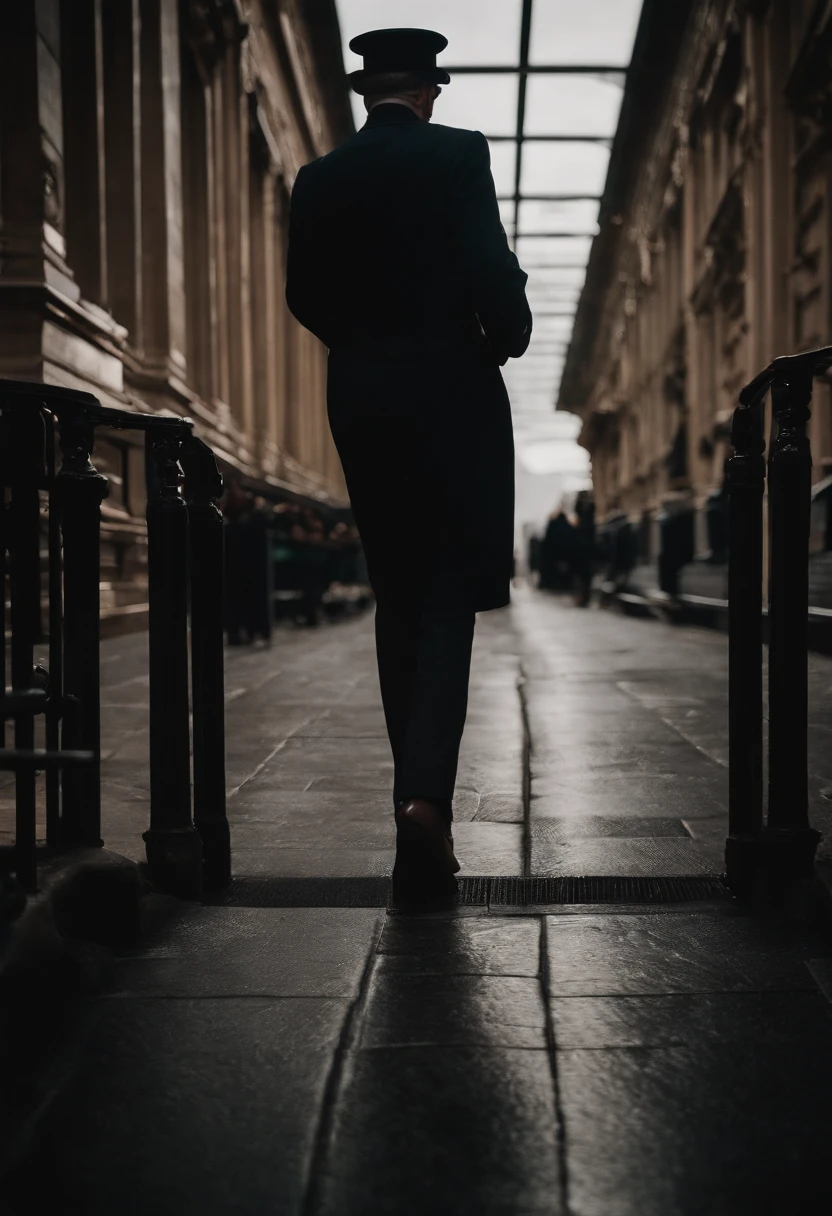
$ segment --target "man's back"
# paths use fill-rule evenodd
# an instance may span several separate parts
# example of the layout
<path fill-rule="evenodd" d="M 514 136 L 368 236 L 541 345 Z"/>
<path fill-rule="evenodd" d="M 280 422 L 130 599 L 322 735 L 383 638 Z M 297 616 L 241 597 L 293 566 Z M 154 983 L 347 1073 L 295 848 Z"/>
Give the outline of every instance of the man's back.
<path fill-rule="evenodd" d="M 498 365 L 526 351 L 532 318 L 525 297 L 526 277 L 509 247 L 500 222 L 487 141 L 480 133 L 430 125 L 434 103 L 451 75 L 435 61 L 448 39 L 433 30 L 393 29 L 366 32 L 349 42 L 365 63 L 348 78 L 370 112 L 366 126 L 341 147 L 301 170 L 293 190 L 286 295 L 292 313 L 328 346 L 327 407 L 331 430 L 341 461 L 376 603 L 375 631 L 381 693 L 393 760 L 397 850 L 393 878 L 396 900 L 419 904 L 450 897 L 458 866 L 450 828 L 476 613 L 508 604 L 513 557 L 514 448 L 510 404 Z"/>
<path fill-rule="evenodd" d="M 506 243 L 491 177 L 487 140 L 479 133 L 426 123 L 405 106 L 384 103 L 373 110 L 365 127 L 343 145 L 300 171 L 293 194 L 287 296 L 292 312 L 331 348 L 402 338 L 448 342 L 475 341 L 485 333 L 499 361 L 522 352 L 528 342 L 531 320 L 524 292 L 526 277 Z"/>

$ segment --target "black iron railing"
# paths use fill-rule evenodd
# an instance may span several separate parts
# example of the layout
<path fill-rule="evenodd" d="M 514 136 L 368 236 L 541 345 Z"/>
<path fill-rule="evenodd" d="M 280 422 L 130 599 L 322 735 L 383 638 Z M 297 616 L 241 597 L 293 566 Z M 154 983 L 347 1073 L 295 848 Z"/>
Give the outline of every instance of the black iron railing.
<path fill-rule="evenodd" d="M 101 845 L 100 750 L 100 508 L 109 486 L 92 462 L 96 431 L 107 427 L 145 432 L 149 492 L 147 506 L 149 603 L 150 761 L 150 825 L 144 836 L 150 879 L 158 889 L 192 898 L 230 882 L 230 841 L 225 806 L 223 631 L 223 524 L 217 504 L 223 484 L 212 450 L 194 435 L 191 420 L 105 408 L 92 395 L 39 384 L 0 380 L 0 459 L 4 497 L 0 541 L 0 581 L 4 585 L 8 561 L 11 646 L 11 688 L 7 691 L 5 593 L 0 595 L 3 638 L 3 742 L 0 769 L 15 772 L 15 840 L 2 854 L 2 871 L 14 874 L 25 892 L 37 889 L 36 773 L 45 772 L 46 852 Z M 35 646 L 42 641 L 41 497 L 48 507 L 48 670 L 34 666 Z M 35 749 L 35 716 L 44 715 L 46 748 Z M 13 721 L 14 747 L 5 748 L 5 721 Z M 191 710 L 193 723 L 193 813 L 191 797 Z M 189 707 L 189 618 L 191 695 Z M 62 458 L 56 471 L 56 448 Z"/>
<path fill-rule="evenodd" d="M 808 579 L 812 455 L 806 431 L 814 377 L 832 367 L 832 347 L 776 359 L 742 390 L 731 428 L 734 454 L 728 464 L 729 590 L 729 833 L 725 848 L 729 883 L 741 894 L 770 896 L 811 875 L 820 834 L 810 827 L 808 812 Z M 765 824 L 763 817 L 763 536 L 763 502 L 766 471 L 762 405 L 770 389 L 776 430 L 768 459 L 769 587 L 768 640 L 768 803 Z"/>

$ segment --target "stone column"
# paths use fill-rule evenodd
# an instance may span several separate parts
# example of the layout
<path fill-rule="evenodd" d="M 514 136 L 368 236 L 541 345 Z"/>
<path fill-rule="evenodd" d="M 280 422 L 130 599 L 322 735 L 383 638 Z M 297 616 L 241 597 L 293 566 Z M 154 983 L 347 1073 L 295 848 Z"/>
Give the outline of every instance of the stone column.
<path fill-rule="evenodd" d="M 186 363 L 182 196 L 181 168 L 179 19 L 176 0 L 140 0 L 141 30 L 141 161 L 142 289 L 144 363 L 147 371 L 160 378 L 185 377 Z"/>
<path fill-rule="evenodd" d="M 63 115 L 61 102 L 60 11 L 58 0 L 41 0 L 37 3 L 8 5 L 3 17 L 3 36 L 0 40 L 0 219 L 3 256 L 0 265 L 0 292 L 9 289 L 8 310 L 15 319 L 15 327 L 0 326 L 0 357 L 7 375 L 39 375 L 42 338 L 39 323 L 24 328 L 23 291 L 41 285 L 54 289 L 76 302 L 81 294 L 66 261 Z"/>
<path fill-rule="evenodd" d="M 65 175 L 66 229 L 68 256 L 84 298 L 107 309 L 109 304 L 107 285 L 106 168 L 105 163 L 102 26 L 101 0 L 78 0 L 70 6 L 65 3 L 61 9 L 60 65 L 71 87 L 63 90 L 64 145 L 67 170 Z"/>
<path fill-rule="evenodd" d="M 218 185 L 224 197 L 225 225 L 224 239 L 227 274 L 226 285 L 226 311 L 229 375 L 229 392 L 226 400 L 238 422 L 242 419 L 243 346 L 241 297 L 242 287 L 242 223 L 243 205 L 247 195 L 247 183 L 241 182 L 240 173 L 242 168 L 240 106 L 241 97 L 238 47 L 230 43 L 226 46 L 220 70 L 222 81 L 222 111 L 220 117 L 223 134 L 224 155 L 218 165 L 221 175 Z"/>
<path fill-rule="evenodd" d="M 249 449 L 253 449 L 255 440 L 253 347 L 252 282 L 254 274 L 251 229 L 251 203 L 249 195 L 251 184 L 251 105 L 254 96 L 240 87 L 237 100 L 238 118 L 237 124 L 238 140 L 236 166 L 232 166 L 230 183 L 236 182 L 239 193 L 239 296 L 230 304 L 239 314 L 240 347 L 239 352 L 239 381 L 237 409 L 237 420 L 244 432 Z"/>
<path fill-rule="evenodd" d="M 214 358 L 215 366 L 214 383 L 216 396 L 227 408 L 230 398 L 229 337 L 228 316 L 228 266 L 226 232 L 226 196 L 223 167 L 225 162 L 227 143 L 223 118 L 224 80 L 222 70 L 216 68 L 211 89 L 211 193 L 212 205 L 211 226 L 215 287 L 215 314 L 214 321 L 215 353 Z"/>
<path fill-rule="evenodd" d="M 288 230 L 289 198 L 284 178 L 278 175 L 274 180 L 274 235 L 275 249 L 274 274 L 278 292 L 278 307 L 276 319 L 276 348 L 279 360 L 277 369 L 278 379 L 278 406 L 274 420 L 275 440 L 282 453 L 288 451 L 289 419 L 291 396 L 291 372 L 293 329 L 293 320 L 287 306 L 285 296 L 286 258 Z"/>
<path fill-rule="evenodd" d="M 212 151 L 210 112 L 210 91 L 211 67 L 197 38 L 186 28 L 186 44 L 181 49 L 183 210 L 185 220 L 183 236 L 187 346 L 186 354 L 189 385 L 207 402 L 214 396 L 215 322 L 215 282 L 211 233 L 212 209 Z"/>
<path fill-rule="evenodd" d="M 268 172 L 264 177 L 263 216 L 265 310 L 264 330 L 265 334 L 265 362 L 262 371 L 266 391 L 265 410 L 261 420 L 264 442 L 264 453 L 270 472 L 275 472 L 277 452 L 280 445 L 280 428 L 285 402 L 285 326 L 283 316 L 285 305 L 283 299 L 284 281 L 277 210 L 277 180 L 274 172 Z"/>
<path fill-rule="evenodd" d="M 128 329 L 130 346 L 141 351 L 143 344 L 141 206 L 141 99 L 140 40 L 141 20 L 139 0 L 120 0 L 116 3 L 103 3 L 101 10 L 104 122 L 104 153 L 106 160 L 105 202 L 107 223 L 105 237 L 108 303 L 116 319 Z"/>

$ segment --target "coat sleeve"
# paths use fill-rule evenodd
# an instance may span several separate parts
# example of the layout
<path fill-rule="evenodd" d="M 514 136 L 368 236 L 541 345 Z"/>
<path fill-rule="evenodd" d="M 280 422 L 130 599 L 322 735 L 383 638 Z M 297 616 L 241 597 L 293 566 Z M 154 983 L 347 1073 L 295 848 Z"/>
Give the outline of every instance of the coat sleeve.
<path fill-rule="evenodd" d="M 532 329 L 532 317 L 525 293 L 527 277 L 510 248 L 501 221 L 494 183 L 490 168 L 490 151 L 486 137 L 477 131 L 472 136 L 458 184 L 456 204 L 456 239 L 480 324 L 500 364 L 504 364 L 509 357 L 519 358 L 528 347 Z"/>
<path fill-rule="evenodd" d="M 286 299 L 288 307 L 297 320 L 329 347 L 331 343 L 330 326 L 323 304 L 327 297 L 323 282 L 320 248 L 320 242 L 315 239 L 314 230 L 307 191 L 308 183 L 308 167 L 302 167 L 296 177 L 291 197 L 286 272 Z"/>

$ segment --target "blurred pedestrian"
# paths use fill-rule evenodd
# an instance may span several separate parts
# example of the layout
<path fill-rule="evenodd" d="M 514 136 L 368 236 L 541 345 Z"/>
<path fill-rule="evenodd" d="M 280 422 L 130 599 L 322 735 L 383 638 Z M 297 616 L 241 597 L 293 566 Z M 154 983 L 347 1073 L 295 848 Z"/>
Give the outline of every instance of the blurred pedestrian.
<path fill-rule="evenodd" d="M 575 556 L 575 530 L 562 509 L 558 509 L 550 518 L 542 542 L 540 556 L 540 589 L 558 591 L 566 590 L 571 586 L 572 569 Z"/>
<path fill-rule="evenodd" d="M 594 573 L 596 540 L 595 541 L 595 507 L 590 494 L 582 490 L 577 496 L 575 506 L 575 538 L 573 568 L 577 606 L 588 607 L 591 599 L 592 578 Z"/>
<path fill-rule="evenodd" d="M 541 538 L 536 533 L 532 533 L 529 538 L 528 543 L 528 551 L 527 560 L 530 578 L 531 582 L 535 574 L 540 575 Z"/>
<path fill-rule="evenodd" d="M 328 569 L 329 555 L 323 521 L 317 513 L 309 508 L 305 508 L 293 527 L 293 535 L 296 545 L 301 596 L 298 618 L 299 622 L 309 627 L 318 627 L 321 623 L 321 613 L 323 598 L 329 584 Z"/>
<path fill-rule="evenodd" d="M 271 514 L 262 498 L 253 496 L 232 480 L 223 496 L 225 572 L 225 627 L 229 645 L 250 644 L 259 639 L 268 642 L 271 636 L 272 593 L 270 524 Z"/>

